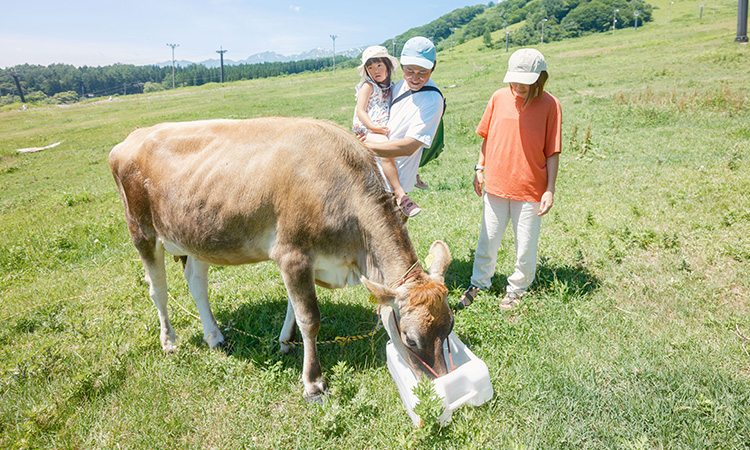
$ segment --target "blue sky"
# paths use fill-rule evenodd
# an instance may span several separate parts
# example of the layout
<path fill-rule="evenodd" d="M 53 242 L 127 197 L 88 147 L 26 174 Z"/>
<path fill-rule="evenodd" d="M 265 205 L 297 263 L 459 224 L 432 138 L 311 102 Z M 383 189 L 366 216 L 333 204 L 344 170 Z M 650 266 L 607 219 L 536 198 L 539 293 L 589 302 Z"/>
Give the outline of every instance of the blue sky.
<path fill-rule="evenodd" d="M 4 2 L 0 30 L 0 67 L 5 68 L 25 63 L 45 65 L 63 63 L 79 66 L 100 66 L 118 63 L 145 65 L 171 60 L 171 49 L 166 43 L 180 44 L 175 50 L 175 59 L 195 61 L 218 58 L 217 49 L 226 49 L 225 59 L 240 60 L 259 52 L 272 51 L 286 55 L 299 53 L 318 47 L 332 48 L 331 35 L 337 35 L 336 50 L 378 44 L 413 27 L 423 25 L 455 9 L 482 3 L 465 0 L 405 1 L 385 0 L 371 2 L 292 0 L 150 0 L 113 1 L 109 0 L 27 0 Z"/>

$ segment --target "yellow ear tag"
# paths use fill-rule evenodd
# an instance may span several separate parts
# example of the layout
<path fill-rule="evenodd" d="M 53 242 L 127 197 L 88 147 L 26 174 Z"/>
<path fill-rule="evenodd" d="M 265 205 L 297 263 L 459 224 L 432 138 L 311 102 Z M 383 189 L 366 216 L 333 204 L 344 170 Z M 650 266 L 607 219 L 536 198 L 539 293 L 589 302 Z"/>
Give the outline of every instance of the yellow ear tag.
<path fill-rule="evenodd" d="M 378 304 L 379 303 L 377 299 L 374 294 L 371 293 L 369 297 L 369 302 L 374 304 Z"/>
<path fill-rule="evenodd" d="M 429 269 L 431 266 L 434 259 L 434 255 L 432 254 L 428 254 L 425 259 L 425 266 Z"/>

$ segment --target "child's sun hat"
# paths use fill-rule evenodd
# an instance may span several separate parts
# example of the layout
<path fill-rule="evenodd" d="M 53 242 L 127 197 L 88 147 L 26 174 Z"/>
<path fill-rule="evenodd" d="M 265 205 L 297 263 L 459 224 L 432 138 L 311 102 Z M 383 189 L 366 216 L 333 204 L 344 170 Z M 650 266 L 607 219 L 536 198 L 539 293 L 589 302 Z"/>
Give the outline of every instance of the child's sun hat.
<path fill-rule="evenodd" d="M 547 66 L 543 55 L 538 50 L 528 48 L 515 51 L 508 60 L 508 69 L 504 78 L 503 82 L 508 83 L 516 83 L 528 85 L 534 84 L 537 80 L 541 72 L 547 70 Z"/>
<path fill-rule="evenodd" d="M 356 68 L 361 77 L 367 77 L 365 66 L 368 60 L 375 58 L 385 58 L 391 61 L 391 74 L 393 74 L 399 65 L 398 59 L 388 54 L 388 52 L 386 48 L 382 46 L 371 46 L 364 50 L 361 59 L 362 63 Z"/>

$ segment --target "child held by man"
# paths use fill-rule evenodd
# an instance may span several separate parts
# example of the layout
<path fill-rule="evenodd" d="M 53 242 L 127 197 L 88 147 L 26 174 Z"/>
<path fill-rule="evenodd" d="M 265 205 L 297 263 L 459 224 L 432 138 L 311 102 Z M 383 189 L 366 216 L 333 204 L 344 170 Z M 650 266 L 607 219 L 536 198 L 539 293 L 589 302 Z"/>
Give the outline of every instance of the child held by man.
<path fill-rule="evenodd" d="M 367 48 L 362 55 L 362 63 L 357 69 L 362 81 L 356 86 L 356 105 L 353 120 L 353 132 L 359 137 L 367 135 L 367 142 L 382 142 L 388 140 L 388 123 L 393 82 L 390 78 L 400 64 L 396 58 L 388 54 L 387 49 L 381 46 L 373 46 Z M 397 168 L 393 158 L 381 158 L 381 165 L 386 178 L 393 190 L 398 206 L 406 217 L 415 217 L 422 209 L 412 200 L 408 197 L 399 180 Z"/>

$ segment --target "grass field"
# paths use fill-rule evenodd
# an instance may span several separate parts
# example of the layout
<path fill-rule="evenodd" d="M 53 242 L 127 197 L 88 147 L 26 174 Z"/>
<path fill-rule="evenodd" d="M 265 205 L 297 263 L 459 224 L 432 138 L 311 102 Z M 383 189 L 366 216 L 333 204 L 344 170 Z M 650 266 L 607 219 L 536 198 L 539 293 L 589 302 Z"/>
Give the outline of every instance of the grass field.
<path fill-rule="evenodd" d="M 271 340 L 278 335 L 285 311 L 286 296 L 277 268 L 272 264 L 211 269 L 210 297 L 218 321 L 261 338 L 229 330 L 230 353 L 209 350 L 202 342 L 202 330 L 178 264 L 168 264 L 171 316 L 181 344 L 178 354 L 165 357 L 158 343 L 158 322 L 107 163 L 108 152 L 133 129 L 160 122 L 273 115 L 316 117 L 350 126 L 357 76 L 353 69 L 183 89 L 59 107 L 5 108 L 0 115 L 0 448 L 275 448 L 380 448 L 750 449 L 750 148 L 749 46 L 736 44 L 736 1 L 706 2 L 702 21 L 697 0 L 656 1 L 653 24 L 543 46 L 551 77 L 547 89 L 561 100 L 564 117 L 563 151 L 555 205 L 543 222 L 537 282 L 519 310 L 507 314 L 496 307 L 512 267 L 513 245 L 510 231 L 500 253 L 496 281 L 470 308 L 456 312 L 455 331 L 489 367 L 495 395 L 485 406 L 457 409 L 449 426 L 439 431 L 413 428 L 385 364 L 385 333 L 349 344 L 320 346 L 321 365 L 334 394 L 324 407 L 302 401 L 300 350 L 282 356 Z M 440 55 L 434 78 L 447 97 L 447 151 L 421 171 L 432 190 L 413 193 L 424 212 L 408 224 L 412 239 L 422 257 L 435 239 L 445 239 L 454 256 L 446 278 L 452 305 L 468 284 L 481 217 L 481 202 L 470 187 L 480 141 L 473 132 L 491 94 L 500 87 L 508 56 L 504 51 L 482 49 L 479 38 Z M 319 292 L 323 321 L 320 340 L 370 332 L 378 321 L 363 287 Z M 23 155 L 14 150 L 61 142 L 57 148 Z"/>

